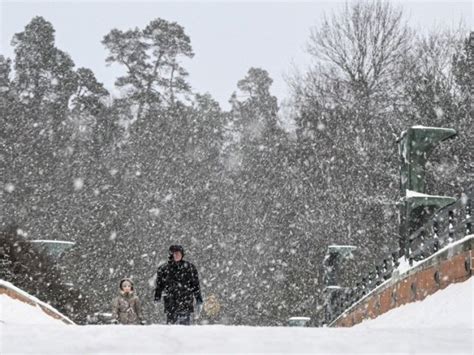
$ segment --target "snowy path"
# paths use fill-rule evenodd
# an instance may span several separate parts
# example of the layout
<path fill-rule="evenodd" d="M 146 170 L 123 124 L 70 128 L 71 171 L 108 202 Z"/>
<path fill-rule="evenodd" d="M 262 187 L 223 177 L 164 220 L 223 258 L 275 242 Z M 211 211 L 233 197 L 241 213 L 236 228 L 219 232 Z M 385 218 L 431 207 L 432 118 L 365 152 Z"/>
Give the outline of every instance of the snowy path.
<path fill-rule="evenodd" d="M 472 278 L 461 284 L 456 284 L 427 298 L 424 302 L 403 306 L 376 319 L 352 328 L 312 328 L 209 326 L 194 326 L 190 327 L 157 325 L 149 326 L 76 326 L 46 323 L 40 324 L 23 324 L 6 319 L 0 326 L 1 337 L 0 354 L 22 353 L 59 354 L 214 354 L 414 354 L 473 354 L 473 294 L 474 282 Z"/>
<path fill-rule="evenodd" d="M 33 328 L 25 326 L 13 326 L 3 330 L 1 354 L 18 353 L 75 354 L 118 353 L 134 354 L 143 353 L 171 354 L 177 353 L 222 354 L 247 353 L 284 354 L 315 353 L 341 353 L 345 354 L 360 353 L 398 353 L 411 354 L 419 352 L 431 354 L 439 353 L 472 354 L 472 330 L 448 329 L 311 329 L 265 328 L 212 326 L 202 327 L 178 327 L 156 326 L 139 327 L 125 326 L 121 327 L 103 326 L 80 327 L 76 326 L 44 326 L 40 328 Z"/>

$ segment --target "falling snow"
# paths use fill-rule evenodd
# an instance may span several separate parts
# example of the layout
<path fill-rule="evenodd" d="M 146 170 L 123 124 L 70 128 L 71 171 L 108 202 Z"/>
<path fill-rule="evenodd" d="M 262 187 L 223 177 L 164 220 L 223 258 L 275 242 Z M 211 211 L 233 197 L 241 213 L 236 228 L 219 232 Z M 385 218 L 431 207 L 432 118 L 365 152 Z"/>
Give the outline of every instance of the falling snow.
<path fill-rule="evenodd" d="M 182 244 L 186 258 L 197 266 L 205 300 L 213 299 L 220 311 L 205 313 L 202 320 L 206 324 L 282 326 L 293 316 L 309 316 L 314 327 L 322 324 L 325 294 L 325 258 L 329 245 L 354 245 L 358 249 L 346 259 L 337 289 L 351 289 L 390 253 L 399 251 L 401 205 L 408 199 L 446 197 L 461 200 L 458 211 L 469 213 L 472 193 L 473 130 L 469 92 L 472 54 L 467 30 L 449 31 L 444 28 L 419 31 L 404 23 L 408 16 L 389 6 L 375 9 L 373 2 L 351 2 L 324 21 L 322 14 L 314 13 L 314 28 L 306 28 L 306 37 L 294 37 L 294 42 L 306 44 L 307 67 L 279 69 L 287 74 L 287 97 L 275 96 L 276 68 L 263 68 L 243 51 L 239 57 L 249 58 L 248 67 L 236 74 L 224 106 L 207 92 L 206 83 L 196 84 L 190 63 L 204 51 L 191 26 L 159 17 L 146 24 L 117 20 L 114 25 L 104 17 L 104 33 L 86 48 L 100 47 L 116 84 L 110 88 L 102 84 L 100 71 L 81 67 L 83 61 L 68 50 L 67 33 L 39 15 L 19 24 L 9 42 L 11 58 L 0 54 L 0 114 L 1 225 L 2 237 L 19 256 L 29 256 L 0 275 L 22 283 L 34 294 L 42 286 L 46 298 L 78 323 L 85 324 L 89 314 L 109 312 L 121 278 L 131 276 L 150 323 L 164 323 L 152 299 L 157 267 L 169 261 L 169 245 Z M 407 137 L 410 127 L 456 129 L 455 138 L 434 144 L 429 151 L 411 150 Z M 74 243 L 44 260 L 27 247 L 32 239 Z M 412 168 L 417 156 L 427 161 L 414 175 L 399 175 L 401 167 Z M 464 225 L 453 217 L 446 225 L 452 242 Z M 234 63 L 224 63 L 226 72 L 235 72 Z M 0 255 L 2 261 L 14 257 L 10 255 Z M 377 14 L 390 8 L 385 17 Z M 407 186 L 417 179 L 419 186 Z M 209 68 L 213 76 L 220 70 Z M 444 240 L 441 231 L 435 237 Z"/>
<path fill-rule="evenodd" d="M 78 178 L 74 179 L 74 188 L 76 191 L 81 190 L 84 186 L 84 182 L 82 178 Z"/>

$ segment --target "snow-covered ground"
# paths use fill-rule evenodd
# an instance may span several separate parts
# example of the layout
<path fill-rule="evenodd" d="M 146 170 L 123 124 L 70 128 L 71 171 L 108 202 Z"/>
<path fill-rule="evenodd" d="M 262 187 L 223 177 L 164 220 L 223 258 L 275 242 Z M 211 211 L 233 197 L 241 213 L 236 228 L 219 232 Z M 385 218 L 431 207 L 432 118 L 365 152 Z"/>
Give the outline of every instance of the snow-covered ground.
<path fill-rule="evenodd" d="M 36 305 L 34 306 L 30 306 L 9 297 L 4 294 L 0 294 L 0 323 L 7 322 L 10 324 L 54 324 L 74 324 L 74 322 L 56 310 L 55 308 L 22 290 L 9 282 L 0 279 L 0 286 L 10 290 L 22 298 L 29 299 L 31 303 Z M 41 307 L 58 316 L 57 318 L 63 318 L 64 321 L 46 315 L 44 310 L 41 309 Z"/>
<path fill-rule="evenodd" d="M 31 326 L 56 325 L 63 325 L 64 323 L 60 320 L 46 315 L 44 311 L 39 306 L 31 306 L 2 294 L 0 296 L 0 322 L 8 326 L 13 325 L 23 325 L 28 324 Z"/>
<path fill-rule="evenodd" d="M 0 354 L 7 354 L 146 354 L 332 354 L 473 354 L 474 331 L 473 326 L 474 277 L 466 282 L 452 285 L 420 302 L 406 305 L 392 311 L 374 320 L 366 321 L 352 328 L 310 328 L 219 326 L 165 326 L 161 325 L 139 326 L 86 326 L 66 325 L 57 321 L 40 319 L 47 316 L 34 307 L 10 299 L 4 295 L 0 295 Z"/>
<path fill-rule="evenodd" d="M 420 302 L 406 304 L 390 312 L 388 312 L 372 320 L 366 321 L 356 326 L 361 328 L 374 329 L 399 327 L 415 329 L 427 328 L 436 329 L 446 328 L 453 329 L 473 329 L 474 309 L 474 277 L 465 282 L 458 284 L 453 284 L 443 290 L 436 293 Z"/>

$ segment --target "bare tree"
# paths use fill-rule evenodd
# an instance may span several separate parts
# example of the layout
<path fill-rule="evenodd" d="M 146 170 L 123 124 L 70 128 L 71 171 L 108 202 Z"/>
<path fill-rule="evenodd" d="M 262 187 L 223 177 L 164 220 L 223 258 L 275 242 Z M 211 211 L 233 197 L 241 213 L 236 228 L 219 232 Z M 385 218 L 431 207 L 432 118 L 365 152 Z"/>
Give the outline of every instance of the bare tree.
<path fill-rule="evenodd" d="M 316 59 L 319 66 L 315 70 L 334 83 L 337 90 L 337 96 L 348 95 L 350 99 L 368 99 L 381 94 L 386 94 L 388 89 L 392 92 L 397 89 L 395 80 L 398 74 L 398 68 L 406 52 L 410 49 L 411 38 L 409 28 L 403 21 L 401 8 L 396 8 L 388 2 L 378 0 L 354 2 L 350 4 L 346 3 L 342 11 L 332 14 L 331 18 L 325 17 L 320 27 L 312 29 L 308 45 L 308 52 Z"/>

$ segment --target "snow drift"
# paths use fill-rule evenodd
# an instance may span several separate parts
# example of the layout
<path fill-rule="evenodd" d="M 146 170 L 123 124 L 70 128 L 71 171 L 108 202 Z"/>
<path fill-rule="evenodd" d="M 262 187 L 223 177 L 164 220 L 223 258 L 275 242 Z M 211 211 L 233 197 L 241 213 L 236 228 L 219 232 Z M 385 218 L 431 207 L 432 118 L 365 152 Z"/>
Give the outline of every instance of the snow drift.
<path fill-rule="evenodd" d="M 15 324 L 29 324 L 33 325 L 50 324 L 74 324 L 73 321 L 68 318 L 51 306 L 10 283 L 0 279 L 0 320 L 2 323 Z"/>

